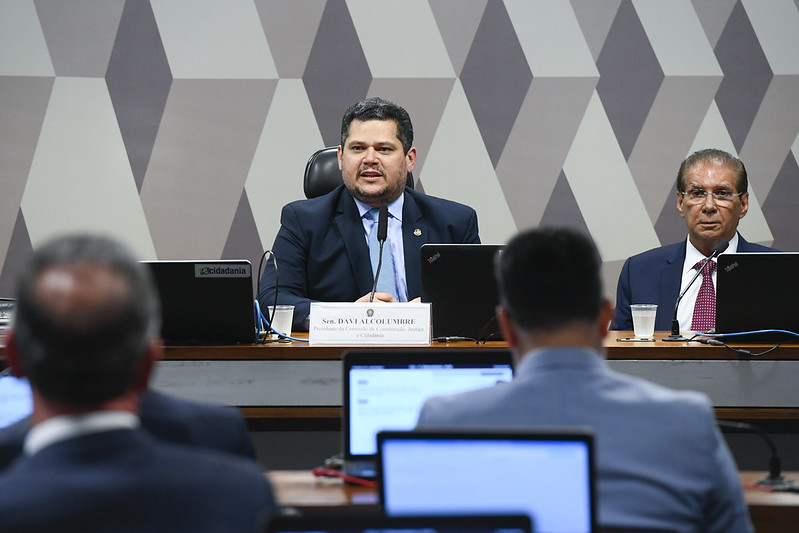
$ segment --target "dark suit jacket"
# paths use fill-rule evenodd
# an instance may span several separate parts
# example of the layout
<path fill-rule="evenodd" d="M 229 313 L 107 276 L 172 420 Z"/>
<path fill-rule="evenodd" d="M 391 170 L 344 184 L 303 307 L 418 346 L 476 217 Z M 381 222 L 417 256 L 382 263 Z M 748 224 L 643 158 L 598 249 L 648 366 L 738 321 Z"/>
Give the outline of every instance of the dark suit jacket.
<path fill-rule="evenodd" d="M 149 389 L 141 398 L 140 409 L 141 425 L 151 434 L 164 441 L 213 449 L 235 454 L 251 459 L 255 459 L 255 451 L 244 420 L 239 411 L 233 408 L 184 400 Z M 21 454 L 25 437 L 30 427 L 30 418 L 26 418 L 0 430 L 0 471 L 6 468 Z"/>
<path fill-rule="evenodd" d="M 618 280 L 616 305 L 611 326 L 611 330 L 633 330 L 630 307 L 631 303 L 657 303 L 658 307 L 655 326 L 656 330 L 670 330 L 674 308 L 679 293 L 682 275 L 682 268 L 685 260 L 686 240 L 682 242 L 653 249 L 628 258 L 624 264 Z M 776 250 L 760 245 L 749 243 L 739 235 L 737 252 L 768 252 Z"/>
<path fill-rule="evenodd" d="M 368 248 L 357 206 L 343 184 L 322 197 L 292 202 L 283 207 L 280 227 L 272 249 L 278 264 L 278 303 L 295 305 L 293 330 L 305 330 L 311 301 L 352 302 L 372 290 L 373 279 Z M 412 299 L 420 295 L 420 246 L 426 243 L 479 243 L 477 216 L 472 208 L 458 203 L 426 195 L 406 187 L 403 211 L 403 241 L 408 297 Z M 261 280 L 259 302 L 264 312 L 267 305 L 273 305 L 275 296 L 275 271 L 272 263 L 268 262 Z"/>
<path fill-rule="evenodd" d="M 253 462 L 233 455 L 163 442 L 140 430 L 120 429 L 73 438 L 51 444 L 32 456 L 18 461 L 0 475 L 0 532 L 138 532 L 149 531 L 194 532 L 203 531 L 254 532 L 259 521 L 275 507 L 273 495 L 267 480 Z"/>

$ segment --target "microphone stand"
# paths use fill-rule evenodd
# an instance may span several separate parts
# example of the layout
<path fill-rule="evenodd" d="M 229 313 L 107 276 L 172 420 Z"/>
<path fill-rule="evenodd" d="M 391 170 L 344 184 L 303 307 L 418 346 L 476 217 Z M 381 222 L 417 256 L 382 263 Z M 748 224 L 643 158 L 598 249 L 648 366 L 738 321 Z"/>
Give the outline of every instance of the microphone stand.
<path fill-rule="evenodd" d="M 702 272 L 706 264 L 726 250 L 730 243 L 723 238 L 712 250 L 710 256 L 705 259 L 698 270 L 684 290 L 679 295 L 676 301 L 673 316 L 670 335 L 666 336 L 661 340 L 669 342 L 682 342 L 690 340 L 681 335 L 679 322 L 677 318 L 679 303 L 685 294 Z"/>
<path fill-rule="evenodd" d="M 382 256 L 383 246 L 385 241 L 380 239 L 379 244 L 379 257 L 372 289 L 371 292 L 369 302 L 372 303 L 373 301 L 382 265 Z"/>
<path fill-rule="evenodd" d="M 754 485 L 768 487 L 775 491 L 790 492 L 799 492 L 799 483 L 784 477 L 781 472 L 781 460 L 777 453 L 776 447 L 773 441 L 763 429 L 755 425 L 747 423 L 730 421 L 722 421 L 720 420 L 716 423 L 721 427 L 732 428 L 759 435 L 766 443 L 770 450 L 771 454 L 769 461 L 769 472 L 767 477 L 757 481 Z"/>
<path fill-rule="evenodd" d="M 388 207 L 385 205 L 379 208 L 377 235 L 377 239 L 379 243 L 379 256 L 372 289 L 370 296 L 369 302 L 372 303 L 374 298 L 382 264 L 382 253 L 384 244 L 387 239 L 388 223 Z"/>

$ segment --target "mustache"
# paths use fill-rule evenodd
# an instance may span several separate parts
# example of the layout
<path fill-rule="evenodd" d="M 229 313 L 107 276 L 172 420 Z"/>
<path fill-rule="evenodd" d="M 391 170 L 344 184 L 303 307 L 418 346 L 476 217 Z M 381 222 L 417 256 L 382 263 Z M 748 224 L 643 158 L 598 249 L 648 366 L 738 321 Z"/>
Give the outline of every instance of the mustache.
<path fill-rule="evenodd" d="M 382 168 L 378 167 L 363 167 L 358 169 L 357 175 L 360 176 L 365 172 L 376 172 L 385 177 L 385 172 Z"/>

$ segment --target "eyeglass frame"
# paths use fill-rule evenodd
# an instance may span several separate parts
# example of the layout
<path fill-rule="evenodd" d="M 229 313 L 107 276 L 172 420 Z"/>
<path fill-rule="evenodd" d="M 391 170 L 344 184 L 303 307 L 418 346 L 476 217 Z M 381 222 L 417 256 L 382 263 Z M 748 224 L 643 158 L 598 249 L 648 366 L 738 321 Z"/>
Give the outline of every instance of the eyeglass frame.
<path fill-rule="evenodd" d="M 677 191 L 683 196 L 683 200 L 689 203 L 694 203 L 691 201 L 696 201 L 695 205 L 700 205 L 706 202 L 709 193 L 712 197 L 715 203 L 720 204 L 733 203 L 735 198 L 743 195 L 747 192 L 734 193 L 727 189 L 708 191 L 703 188 L 696 187 L 691 189 L 688 191 Z M 701 197 L 691 196 L 686 195 L 695 191 L 703 191 Z M 723 193 L 729 196 L 725 196 L 719 197 L 718 195 Z"/>

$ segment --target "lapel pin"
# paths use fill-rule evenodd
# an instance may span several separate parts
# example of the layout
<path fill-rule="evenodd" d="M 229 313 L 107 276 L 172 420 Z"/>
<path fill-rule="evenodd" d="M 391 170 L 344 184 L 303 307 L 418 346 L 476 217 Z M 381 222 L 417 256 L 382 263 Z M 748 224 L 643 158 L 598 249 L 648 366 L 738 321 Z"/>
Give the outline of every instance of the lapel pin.
<path fill-rule="evenodd" d="M 420 237 L 422 233 L 421 229 L 417 228 L 413 231 L 413 234 L 418 237 L 419 235 Z"/>

